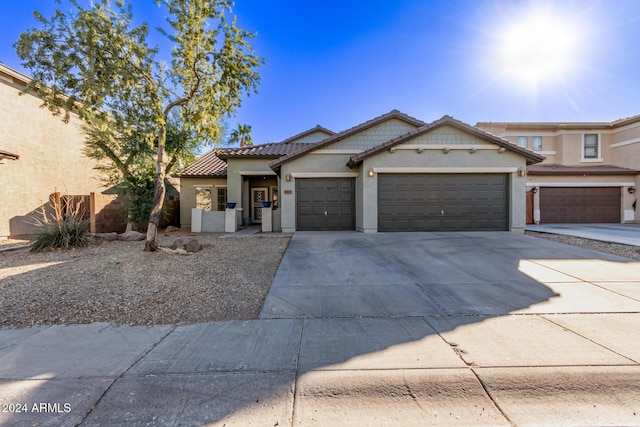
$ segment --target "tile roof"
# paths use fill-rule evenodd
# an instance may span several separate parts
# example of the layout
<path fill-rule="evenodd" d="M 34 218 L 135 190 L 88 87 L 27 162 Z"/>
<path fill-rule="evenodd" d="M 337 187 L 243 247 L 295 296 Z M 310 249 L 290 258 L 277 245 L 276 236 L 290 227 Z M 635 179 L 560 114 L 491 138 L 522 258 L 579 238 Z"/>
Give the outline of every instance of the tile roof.
<path fill-rule="evenodd" d="M 218 157 L 218 155 L 221 150 L 214 149 L 200 157 L 197 161 L 189 165 L 183 169 L 180 175 L 182 177 L 226 177 L 227 173 L 227 163 Z"/>
<path fill-rule="evenodd" d="M 366 158 L 428 132 L 445 125 L 449 125 L 489 141 L 507 149 L 517 152 L 527 157 L 529 163 L 535 163 L 543 161 L 546 158 L 532 151 L 519 146 L 483 130 L 466 124 L 449 116 L 445 115 L 440 119 L 428 124 L 426 124 L 414 130 L 356 155 L 352 156 L 347 164 L 350 168 L 354 168 Z"/>
<path fill-rule="evenodd" d="M 239 148 L 221 148 L 215 149 L 205 154 L 195 162 L 189 165 L 181 172 L 180 176 L 185 177 L 225 177 L 227 174 L 227 165 L 226 160 L 229 158 L 277 158 L 300 150 L 311 144 L 307 143 L 298 143 L 294 141 L 317 132 L 321 132 L 331 136 L 335 133 L 317 124 L 317 126 L 286 139 L 281 142 L 250 146 Z"/>
<path fill-rule="evenodd" d="M 636 115 L 630 117 L 618 119 L 610 122 L 478 122 L 476 126 L 486 127 L 489 126 L 502 126 L 512 130 L 525 130 L 529 129 L 554 131 L 565 130 L 578 130 L 601 129 L 612 129 L 621 127 L 633 123 L 640 122 L 640 115 Z"/>
<path fill-rule="evenodd" d="M 219 156 L 221 159 L 225 159 L 233 157 L 278 157 L 292 153 L 300 150 L 310 144 L 302 143 L 295 143 L 291 142 L 289 143 L 281 142 L 279 143 L 271 143 L 240 148 L 230 148 L 219 150 Z"/>
<path fill-rule="evenodd" d="M 15 154 L 2 150 L 0 150 L 0 159 L 4 159 L 17 160 L 19 157 L 19 155 Z"/>
<path fill-rule="evenodd" d="M 387 113 L 353 127 L 347 130 L 340 132 L 318 142 L 310 144 L 306 144 L 301 150 L 293 152 L 277 159 L 269 163 L 270 167 L 275 170 L 279 169 L 280 165 L 304 154 L 330 144 L 338 141 L 388 120 L 393 119 L 397 119 L 419 126 L 425 125 L 425 122 L 407 115 L 397 110 L 392 110 L 391 112 Z"/>
<path fill-rule="evenodd" d="M 580 175 L 584 176 L 593 175 L 636 175 L 640 174 L 639 170 L 630 169 L 626 168 L 609 165 L 570 166 L 554 164 L 535 164 L 537 165 L 528 166 L 527 171 L 528 175 Z"/>

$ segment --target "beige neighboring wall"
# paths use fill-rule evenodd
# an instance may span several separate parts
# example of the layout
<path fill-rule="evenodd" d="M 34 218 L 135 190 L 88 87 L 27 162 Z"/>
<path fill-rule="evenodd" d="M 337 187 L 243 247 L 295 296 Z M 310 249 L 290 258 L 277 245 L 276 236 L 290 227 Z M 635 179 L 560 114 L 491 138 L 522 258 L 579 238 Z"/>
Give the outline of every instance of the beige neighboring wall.
<path fill-rule="evenodd" d="M 610 147 L 613 164 L 619 166 L 637 170 L 640 169 L 640 119 L 633 123 L 633 122 L 619 128 L 611 135 L 611 143 Z M 633 214 L 633 222 L 640 222 L 640 205 L 637 201 L 640 197 L 638 190 L 640 187 L 640 175 L 635 175 L 634 180 L 634 188 L 636 192 L 632 194 L 627 191 L 623 193 L 625 214 L 629 219 Z M 632 206 L 635 201 L 636 209 Z"/>
<path fill-rule="evenodd" d="M 40 108 L 42 101 L 35 96 L 21 92 L 28 78 L 1 64 L 0 65 L 0 149 L 19 155 L 19 159 L 3 162 L 0 167 L 0 237 L 27 235 L 37 233 L 37 227 L 32 224 L 35 218 L 39 216 L 39 208 L 49 202 L 49 196 L 55 192 L 71 195 L 87 195 L 104 189 L 98 173 L 94 168 L 95 161 L 83 156 L 84 137 L 79 128 L 80 122 L 74 115 L 67 125 L 59 117 L 55 117 L 45 108 Z"/>

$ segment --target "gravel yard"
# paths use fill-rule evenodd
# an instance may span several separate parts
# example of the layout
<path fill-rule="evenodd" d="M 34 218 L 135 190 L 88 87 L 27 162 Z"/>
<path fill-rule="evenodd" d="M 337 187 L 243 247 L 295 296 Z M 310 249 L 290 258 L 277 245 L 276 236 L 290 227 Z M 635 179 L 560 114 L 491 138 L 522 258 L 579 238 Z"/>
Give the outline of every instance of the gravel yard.
<path fill-rule="evenodd" d="M 610 243 L 577 237 L 547 233 L 526 231 L 525 234 L 534 237 L 547 239 L 562 243 L 568 244 L 598 251 L 637 260 L 640 260 L 640 247 L 614 243 Z"/>
<path fill-rule="evenodd" d="M 106 242 L 79 249 L 33 253 L 26 249 L 0 253 L 0 326 L 27 326 L 39 324 L 72 324 L 96 322 L 137 325 L 181 324 L 238 319 L 249 319 L 257 317 L 290 238 L 286 237 L 261 237 L 221 238 L 215 234 L 197 234 L 197 238 L 203 246 L 203 250 L 191 255 L 174 255 L 161 252 L 151 253 L 143 252 L 144 242 Z M 186 234 L 159 235 L 158 242 L 168 247 L 176 238 L 184 238 Z"/>

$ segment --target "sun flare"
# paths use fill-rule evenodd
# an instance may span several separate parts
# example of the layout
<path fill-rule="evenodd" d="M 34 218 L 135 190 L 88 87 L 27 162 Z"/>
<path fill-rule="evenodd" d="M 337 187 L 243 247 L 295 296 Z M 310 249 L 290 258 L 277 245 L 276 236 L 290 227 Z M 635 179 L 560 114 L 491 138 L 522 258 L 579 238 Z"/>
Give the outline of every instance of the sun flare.
<path fill-rule="evenodd" d="M 579 31 L 572 25 L 571 20 L 548 11 L 532 11 L 512 20 L 505 26 L 501 27 L 496 35 L 496 61 L 500 74 L 518 83 L 529 86 L 543 84 L 567 78 L 577 63 L 579 54 Z"/>

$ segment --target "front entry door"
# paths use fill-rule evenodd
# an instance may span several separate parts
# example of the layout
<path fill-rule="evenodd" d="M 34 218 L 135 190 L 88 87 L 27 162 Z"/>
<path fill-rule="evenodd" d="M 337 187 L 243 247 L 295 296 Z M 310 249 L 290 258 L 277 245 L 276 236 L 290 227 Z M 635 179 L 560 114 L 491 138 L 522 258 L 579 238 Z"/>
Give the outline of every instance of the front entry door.
<path fill-rule="evenodd" d="M 251 189 L 251 215 L 252 223 L 262 223 L 262 202 L 268 201 L 268 188 L 264 187 L 257 187 Z"/>

